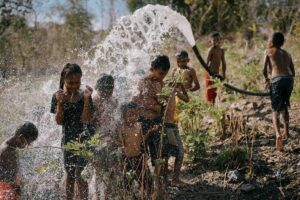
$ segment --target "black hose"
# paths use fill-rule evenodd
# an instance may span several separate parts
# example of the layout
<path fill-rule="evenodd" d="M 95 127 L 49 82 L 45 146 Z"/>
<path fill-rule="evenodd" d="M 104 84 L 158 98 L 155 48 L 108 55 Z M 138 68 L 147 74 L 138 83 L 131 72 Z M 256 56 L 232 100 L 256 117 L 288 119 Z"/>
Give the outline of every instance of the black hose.
<path fill-rule="evenodd" d="M 242 94 L 256 96 L 268 96 L 270 95 L 269 92 L 263 93 L 265 92 L 254 92 L 241 89 L 235 87 L 227 83 L 222 84 L 227 88 L 231 90 Z M 195 46 L 192 47 L 192 48 L 196 56 L 203 67 L 206 70 L 210 76 L 220 78 L 222 81 L 222 77 L 219 75 L 214 74 L 210 69 L 207 64 L 203 59 L 197 47 Z"/>

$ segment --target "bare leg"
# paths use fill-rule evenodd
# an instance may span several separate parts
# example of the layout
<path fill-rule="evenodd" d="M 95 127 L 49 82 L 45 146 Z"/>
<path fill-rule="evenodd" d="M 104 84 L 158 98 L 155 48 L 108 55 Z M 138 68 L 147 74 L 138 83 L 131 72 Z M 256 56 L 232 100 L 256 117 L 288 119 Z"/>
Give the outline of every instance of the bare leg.
<path fill-rule="evenodd" d="M 279 116 L 279 112 L 273 112 L 273 125 L 276 135 L 276 150 L 281 151 L 283 151 L 282 138 L 280 134 L 280 125 Z"/>
<path fill-rule="evenodd" d="M 183 162 L 183 158 L 182 156 L 178 156 L 175 160 L 174 169 L 174 174 L 173 181 L 174 183 L 178 183 L 179 182 L 179 178 L 182 164 Z"/>
<path fill-rule="evenodd" d="M 72 173 L 72 170 L 71 172 L 67 172 L 65 178 L 65 189 L 66 199 L 69 200 L 73 200 L 74 192 L 74 183 L 75 185 L 74 173 Z"/>
<path fill-rule="evenodd" d="M 286 140 L 287 139 L 289 138 L 289 115 L 288 110 L 286 107 L 284 111 L 282 111 L 282 116 L 284 129 L 283 136 Z"/>
<path fill-rule="evenodd" d="M 164 182 L 166 184 L 168 184 L 168 162 L 169 158 L 165 158 L 164 168 L 163 172 Z"/>
<path fill-rule="evenodd" d="M 75 173 L 76 173 L 76 177 L 78 190 L 79 196 L 81 200 L 87 200 L 88 198 L 88 183 L 81 178 L 81 173 L 83 169 L 84 168 L 78 168 L 77 166 Z"/>

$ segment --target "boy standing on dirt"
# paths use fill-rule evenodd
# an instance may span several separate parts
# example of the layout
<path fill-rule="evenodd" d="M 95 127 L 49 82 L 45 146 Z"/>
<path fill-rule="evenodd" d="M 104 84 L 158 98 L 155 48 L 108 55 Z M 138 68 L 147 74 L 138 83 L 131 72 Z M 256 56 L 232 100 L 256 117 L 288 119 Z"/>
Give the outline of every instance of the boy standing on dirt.
<path fill-rule="evenodd" d="M 177 102 L 178 99 L 185 101 L 183 102 L 188 102 L 189 98 L 184 86 L 182 83 L 171 83 L 171 88 L 172 86 L 173 90 L 169 97 L 167 105 L 165 109 L 164 124 L 164 131 L 167 137 L 167 139 L 168 143 L 166 148 L 168 149 L 168 156 L 174 156 L 175 158 L 174 169 L 173 183 L 178 183 L 179 181 L 180 172 L 183 160 L 184 153 L 184 149 L 181 137 L 179 131 L 178 126 L 178 122 L 176 110 Z M 167 179 L 168 163 L 168 159 L 169 157 L 166 158 L 165 167 L 165 179 Z"/>
<path fill-rule="evenodd" d="M 177 53 L 176 52 L 176 57 L 178 68 L 175 68 L 172 73 L 173 76 L 177 76 L 177 75 L 181 76 L 179 78 L 181 79 L 184 86 L 187 91 L 192 91 L 190 92 L 196 91 L 200 89 L 200 85 L 197 77 L 196 72 L 192 67 L 187 66 L 190 60 L 187 52 L 183 50 Z"/>
<path fill-rule="evenodd" d="M 221 62 L 222 64 L 222 79 L 225 79 L 226 70 L 225 51 L 220 45 L 220 34 L 217 32 L 213 32 L 210 36 L 210 41 L 212 45 L 212 46 L 209 50 L 207 58 L 207 64 L 214 75 L 219 75 L 220 68 Z M 212 77 L 207 73 L 205 74 L 206 80 L 206 99 L 214 105 L 217 94 L 217 88 L 212 88 L 210 87 L 214 82 Z"/>
<path fill-rule="evenodd" d="M 18 169 L 18 149 L 22 149 L 29 145 L 38 138 L 38 130 L 34 124 L 27 122 L 21 126 L 16 130 L 15 135 L 7 140 L 1 144 L 0 149 L 0 199 L 4 199 L 15 200 L 19 199 L 19 191 L 20 187 L 19 182 L 17 175 Z"/>
<path fill-rule="evenodd" d="M 270 85 L 270 90 L 271 102 L 273 113 L 273 125 L 275 130 L 276 136 L 276 149 L 279 151 L 283 151 L 282 138 L 280 132 L 280 123 L 279 119 L 280 113 L 282 116 L 284 129 L 283 133 L 283 137 L 288 140 L 289 134 L 289 115 L 288 108 L 290 105 L 290 98 L 293 88 L 294 79 L 295 75 L 294 65 L 290 54 L 286 51 L 281 48 L 284 43 L 284 35 L 279 32 L 274 32 L 268 44 L 268 48 L 265 53 L 265 57 L 263 73 L 266 81 L 266 84 Z M 268 75 L 268 69 L 271 76 L 271 81 Z"/>
<path fill-rule="evenodd" d="M 150 155 L 152 164 L 155 166 L 155 176 L 158 177 L 158 183 L 155 187 L 155 189 L 159 194 L 163 192 L 161 186 L 159 178 L 162 175 L 161 170 L 162 169 L 158 161 L 158 159 L 165 157 L 163 149 L 160 138 L 161 134 L 160 131 L 162 124 L 162 106 L 158 98 L 158 96 L 161 92 L 164 83 L 163 81 L 168 72 L 170 68 L 170 64 L 168 56 L 163 55 L 159 55 L 152 61 L 150 69 L 148 75 L 139 82 L 138 90 L 139 94 L 134 99 L 137 103 L 143 107 L 140 122 L 141 120 L 143 130 L 143 134 L 149 134 L 146 140 L 146 145 L 149 150 Z M 154 196 L 158 195 L 155 192 Z"/>

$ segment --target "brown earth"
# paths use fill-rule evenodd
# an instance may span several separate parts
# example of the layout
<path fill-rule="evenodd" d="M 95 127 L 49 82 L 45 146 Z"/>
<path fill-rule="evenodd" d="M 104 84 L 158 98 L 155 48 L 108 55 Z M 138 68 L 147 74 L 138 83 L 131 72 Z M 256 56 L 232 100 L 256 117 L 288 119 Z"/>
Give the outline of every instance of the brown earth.
<path fill-rule="evenodd" d="M 232 116 L 242 116 L 241 119 L 245 120 L 245 129 L 252 129 L 250 136 L 248 130 L 248 135 L 241 133 L 233 135 L 222 140 L 216 139 L 209 144 L 209 150 L 203 160 L 193 165 L 183 167 L 182 175 L 180 184 L 167 187 L 171 199 L 201 199 L 206 200 L 223 199 L 244 200 L 291 199 L 300 199 L 300 129 L 299 125 L 300 119 L 300 102 L 293 102 L 290 111 L 290 139 L 284 142 L 284 152 L 275 152 L 275 136 L 272 125 L 272 115 L 270 103 L 268 98 L 255 97 L 247 98 L 247 100 L 242 100 L 231 105 L 229 110 Z M 252 153 L 249 160 L 245 165 L 234 168 L 227 167 L 221 170 L 210 162 L 225 146 L 229 147 L 237 141 L 238 145 L 246 144 L 250 149 Z M 232 183 L 227 179 L 229 170 L 238 170 L 240 177 L 238 181 Z M 250 184 L 249 191 L 245 188 Z"/>

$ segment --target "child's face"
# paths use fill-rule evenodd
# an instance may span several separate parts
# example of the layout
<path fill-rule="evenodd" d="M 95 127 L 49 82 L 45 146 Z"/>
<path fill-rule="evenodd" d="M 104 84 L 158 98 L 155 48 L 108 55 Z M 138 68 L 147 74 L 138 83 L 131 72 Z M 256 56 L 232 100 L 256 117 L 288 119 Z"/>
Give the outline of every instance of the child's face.
<path fill-rule="evenodd" d="M 215 46 L 219 46 L 220 44 L 220 37 L 212 37 L 211 40 L 212 45 Z"/>
<path fill-rule="evenodd" d="M 105 88 L 107 89 L 97 90 L 97 91 L 100 97 L 101 96 L 103 98 L 107 98 L 107 99 L 111 97 L 113 93 L 113 88 Z"/>
<path fill-rule="evenodd" d="M 19 144 L 19 148 L 24 148 L 31 144 L 31 143 L 34 141 L 29 138 L 27 138 L 21 135 L 21 136 L 18 137 Z"/>
<path fill-rule="evenodd" d="M 163 80 L 167 74 L 168 72 L 168 70 L 165 71 L 160 69 L 155 69 L 151 68 L 150 70 L 152 77 L 153 77 L 160 81 L 164 81 Z"/>
<path fill-rule="evenodd" d="M 65 80 L 64 81 L 64 86 L 67 91 L 67 92 L 71 93 L 75 93 L 79 90 L 81 83 L 81 75 L 79 74 L 72 74 L 68 76 L 67 76 Z"/>
<path fill-rule="evenodd" d="M 140 109 L 136 108 L 132 108 L 134 109 L 129 109 L 125 114 L 124 116 L 125 120 L 126 123 L 129 124 L 133 124 L 137 122 L 139 118 L 140 114 Z"/>
<path fill-rule="evenodd" d="M 177 59 L 177 64 L 179 68 L 183 68 L 186 67 L 189 61 L 189 58 L 186 58 L 176 57 Z"/>

